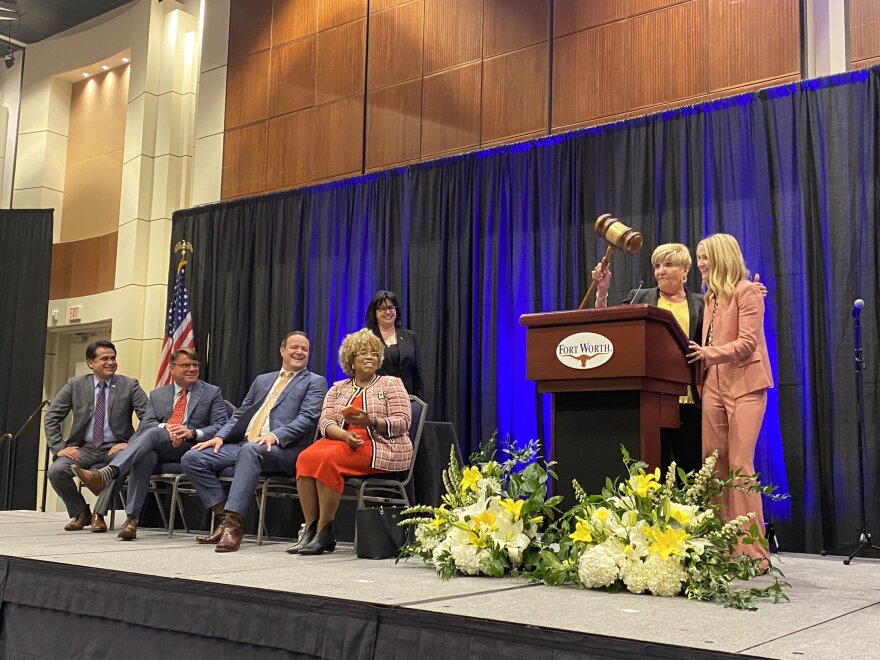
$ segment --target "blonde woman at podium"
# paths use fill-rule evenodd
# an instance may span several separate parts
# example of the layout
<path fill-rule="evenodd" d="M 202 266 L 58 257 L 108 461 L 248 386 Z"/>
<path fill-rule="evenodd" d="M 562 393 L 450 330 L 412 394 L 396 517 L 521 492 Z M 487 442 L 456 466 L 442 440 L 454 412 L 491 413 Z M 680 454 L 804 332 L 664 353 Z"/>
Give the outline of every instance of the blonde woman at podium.
<path fill-rule="evenodd" d="M 726 234 L 712 234 L 697 245 L 697 266 L 702 276 L 705 299 L 702 347 L 699 342 L 690 341 L 689 362 L 699 362 L 702 369 L 702 437 L 703 455 L 707 456 L 717 450 L 719 454 L 715 472 L 725 476 L 731 470 L 741 470 L 744 475 L 754 475 L 754 452 L 767 404 L 767 389 L 774 386 L 763 325 L 765 307 L 761 292 L 752 283 L 736 238 Z M 752 512 L 756 514 L 755 522 L 763 535 L 764 523 L 760 494 L 730 489 L 724 495 L 725 516 L 729 519 Z M 738 551 L 760 559 L 768 559 L 768 550 L 758 542 L 748 546 L 739 546 Z"/>
<path fill-rule="evenodd" d="M 650 258 L 657 287 L 632 289 L 621 304 L 647 304 L 670 310 L 686 336 L 693 342 L 700 343 L 704 302 L 703 295 L 687 291 L 685 286 L 692 261 L 688 248 L 680 243 L 667 243 L 657 247 Z M 686 472 L 698 470 L 702 463 L 701 442 L 701 417 L 699 401 L 695 399 L 695 388 L 689 387 L 688 393 L 680 398 L 680 427 L 676 429 L 661 428 L 661 468 L 664 474 L 673 459 Z M 597 282 L 597 296 L 595 306 L 600 309 L 608 306 L 608 292 L 611 281 L 611 271 L 600 263 L 592 271 L 593 280 Z"/>

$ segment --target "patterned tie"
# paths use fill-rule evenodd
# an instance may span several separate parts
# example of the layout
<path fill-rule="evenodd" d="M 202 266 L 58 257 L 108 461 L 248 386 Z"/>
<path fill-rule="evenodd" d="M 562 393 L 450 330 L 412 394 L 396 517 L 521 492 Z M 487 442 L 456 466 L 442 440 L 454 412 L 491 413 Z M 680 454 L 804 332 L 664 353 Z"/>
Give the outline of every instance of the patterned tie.
<path fill-rule="evenodd" d="M 98 393 L 96 399 L 93 418 L 92 435 L 92 443 L 95 448 L 99 448 L 104 442 L 104 428 L 106 405 L 106 393 L 107 385 L 105 381 L 98 385 Z"/>
<path fill-rule="evenodd" d="M 187 402 L 187 389 L 182 389 L 174 406 L 172 414 L 167 423 L 168 424 L 182 424 L 185 418 Z"/>
<path fill-rule="evenodd" d="M 280 375 L 272 389 L 266 398 L 263 404 L 254 416 L 248 426 L 245 436 L 248 439 L 256 438 L 261 436 L 261 431 L 266 421 L 273 406 L 289 381 L 292 372 L 283 371 Z"/>

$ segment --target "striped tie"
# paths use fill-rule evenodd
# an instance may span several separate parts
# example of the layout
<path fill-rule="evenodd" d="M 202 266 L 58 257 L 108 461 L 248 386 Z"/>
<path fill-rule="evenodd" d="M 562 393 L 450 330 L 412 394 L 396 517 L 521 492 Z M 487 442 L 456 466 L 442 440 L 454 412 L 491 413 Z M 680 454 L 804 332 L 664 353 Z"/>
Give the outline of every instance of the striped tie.
<path fill-rule="evenodd" d="M 96 399 L 93 418 L 92 435 L 92 443 L 95 448 L 99 448 L 104 442 L 104 428 L 106 405 L 106 392 L 107 384 L 103 382 L 98 385 L 98 393 Z"/>

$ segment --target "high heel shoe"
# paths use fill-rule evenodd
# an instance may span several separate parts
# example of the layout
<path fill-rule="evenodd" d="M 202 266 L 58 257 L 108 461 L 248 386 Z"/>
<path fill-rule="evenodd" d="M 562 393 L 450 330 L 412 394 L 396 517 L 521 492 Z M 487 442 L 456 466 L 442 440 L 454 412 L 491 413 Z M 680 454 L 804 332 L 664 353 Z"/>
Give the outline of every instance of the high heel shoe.
<path fill-rule="evenodd" d="M 293 545 L 289 547 L 286 551 L 289 554 L 297 554 L 314 539 L 317 533 L 317 519 L 304 531 L 302 538 Z"/>
<path fill-rule="evenodd" d="M 319 530 L 311 541 L 300 549 L 298 554 L 303 555 L 319 555 L 325 552 L 334 552 L 336 545 L 334 522 L 332 521 Z"/>

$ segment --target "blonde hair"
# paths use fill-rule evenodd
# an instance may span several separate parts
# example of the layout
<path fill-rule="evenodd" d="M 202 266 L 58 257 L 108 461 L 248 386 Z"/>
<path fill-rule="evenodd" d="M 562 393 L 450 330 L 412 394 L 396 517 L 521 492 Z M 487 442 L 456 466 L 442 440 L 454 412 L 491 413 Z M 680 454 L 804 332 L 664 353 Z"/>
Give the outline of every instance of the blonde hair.
<path fill-rule="evenodd" d="M 651 256 L 651 262 L 652 266 L 659 261 L 671 261 L 674 266 L 689 270 L 692 265 L 692 260 L 688 249 L 685 245 L 678 243 L 666 243 L 656 247 Z"/>
<path fill-rule="evenodd" d="M 364 328 L 356 332 L 346 335 L 341 344 L 339 351 L 339 363 L 342 369 L 348 376 L 353 378 L 355 376 L 354 359 L 359 352 L 376 352 L 379 356 L 379 368 L 384 360 L 384 344 L 371 330 Z"/>
<path fill-rule="evenodd" d="M 703 285 L 704 293 L 731 300 L 736 286 L 741 280 L 749 278 L 749 272 L 746 266 L 737 240 L 729 234 L 718 233 L 708 236 L 699 242 L 697 248 L 703 247 L 711 267 L 708 281 L 704 280 Z"/>

